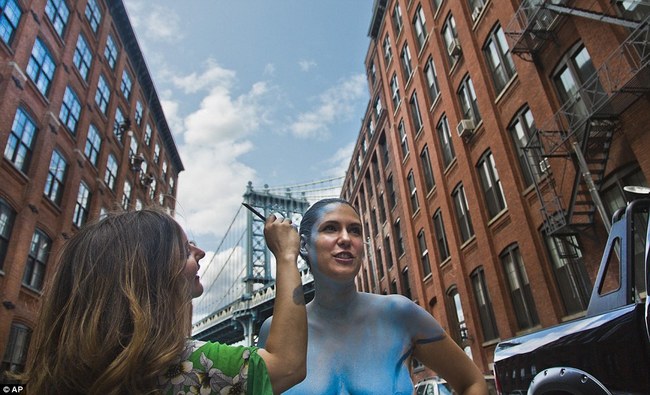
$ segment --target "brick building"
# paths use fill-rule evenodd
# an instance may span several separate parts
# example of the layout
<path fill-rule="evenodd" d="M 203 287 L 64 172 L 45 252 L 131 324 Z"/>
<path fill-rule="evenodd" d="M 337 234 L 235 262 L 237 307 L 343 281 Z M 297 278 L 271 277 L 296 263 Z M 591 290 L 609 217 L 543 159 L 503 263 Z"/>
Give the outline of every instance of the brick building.
<path fill-rule="evenodd" d="M 147 67 L 121 0 L 2 0 L 0 4 L 0 148 L 4 154 L 0 163 L 0 352 L 3 357 L 1 371 L 22 369 L 29 346 L 31 329 L 34 325 L 44 283 L 51 274 L 53 259 L 63 242 L 87 221 L 98 218 L 109 210 L 132 209 L 154 204 L 174 210 L 177 178 L 183 166 Z"/>
<path fill-rule="evenodd" d="M 625 204 L 624 184 L 646 185 L 650 175 L 650 155 L 643 153 L 650 143 L 650 115 L 648 62 L 650 58 L 649 26 L 641 22 L 650 10 L 644 2 L 597 0 L 582 1 L 448 0 L 375 0 L 369 31 L 370 41 L 366 62 L 370 99 L 342 192 L 360 211 L 368 244 L 365 262 L 357 279 L 358 288 L 373 293 L 402 293 L 432 313 L 485 373 L 491 373 L 495 345 L 500 341 L 584 315 L 607 235 L 608 223 L 615 209 Z M 432 373 L 414 363 L 415 381 Z M 637 297 L 645 297 L 645 290 L 638 288 Z"/>

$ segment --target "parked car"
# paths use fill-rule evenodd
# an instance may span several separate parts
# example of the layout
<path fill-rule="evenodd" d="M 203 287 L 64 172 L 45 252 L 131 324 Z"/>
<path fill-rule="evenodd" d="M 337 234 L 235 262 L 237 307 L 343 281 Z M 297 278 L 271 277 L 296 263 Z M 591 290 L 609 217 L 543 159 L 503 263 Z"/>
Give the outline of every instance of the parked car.
<path fill-rule="evenodd" d="M 455 395 L 457 394 L 445 380 L 436 376 L 422 380 L 415 385 L 414 391 L 414 395 Z M 496 395 L 497 393 L 495 385 L 495 381 L 493 376 L 485 376 L 485 379 L 488 385 L 488 395 Z"/>

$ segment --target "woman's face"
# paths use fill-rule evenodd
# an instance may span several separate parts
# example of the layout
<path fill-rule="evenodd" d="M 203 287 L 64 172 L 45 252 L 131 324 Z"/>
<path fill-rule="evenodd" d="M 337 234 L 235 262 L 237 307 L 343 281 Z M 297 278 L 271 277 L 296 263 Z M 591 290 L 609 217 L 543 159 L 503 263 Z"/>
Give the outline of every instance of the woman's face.
<path fill-rule="evenodd" d="M 198 275 L 198 271 L 200 267 L 199 260 L 205 256 L 205 252 L 194 244 L 196 243 L 188 241 L 186 235 L 184 238 L 185 252 L 187 257 L 183 271 L 184 274 L 190 285 L 192 298 L 195 298 L 199 296 L 203 293 L 203 286 Z"/>
<path fill-rule="evenodd" d="M 312 231 L 311 238 L 307 246 L 312 267 L 318 272 L 334 280 L 351 280 L 356 276 L 360 268 L 363 255 L 363 244 L 362 227 L 359 217 L 352 207 L 346 204 L 334 203 L 324 207 L 322 216 L 316 222 Z"/>

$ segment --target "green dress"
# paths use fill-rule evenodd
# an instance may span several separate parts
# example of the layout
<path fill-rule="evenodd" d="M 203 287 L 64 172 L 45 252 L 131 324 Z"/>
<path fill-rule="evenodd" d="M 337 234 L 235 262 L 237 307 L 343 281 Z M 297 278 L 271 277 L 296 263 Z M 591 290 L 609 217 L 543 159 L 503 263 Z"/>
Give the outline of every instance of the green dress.
<path fill-rule="evenodd" d="M 231 346 L 215 343 L 190 340 L 177 362 L 165 375 L 160 376 L 159 383 L 164 394 L 178 395 L 183 394 L 199 394 L 204 395 L 213 394 L 228 395 L 249 394 L 260 395 L 273 394 L 268 372 L 264 361 L 257 351 L 257 347 Z"/>

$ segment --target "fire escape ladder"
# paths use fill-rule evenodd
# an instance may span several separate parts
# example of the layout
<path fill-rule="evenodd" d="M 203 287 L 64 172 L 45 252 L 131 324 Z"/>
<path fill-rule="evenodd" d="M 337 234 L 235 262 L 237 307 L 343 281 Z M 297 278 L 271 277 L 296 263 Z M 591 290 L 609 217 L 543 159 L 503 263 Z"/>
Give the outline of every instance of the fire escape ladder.
<path fill-rule="evenodd" d="M 590 190 L 592 187 L 595 191 L 599 191 L 604 179 L 606 167 L 608 161 L 612 138 L 618 122 L 614 119 L 601 119 L 593 118 L 585 126 L 586 130 L 582 143 L 574 146 L 580 148 L 582 158 L 574 158 L 575 174 L 570 202 L 567 211 L 569 224 L 573 230 L 585 230 L 593 225 L 597 208 Z M 579 164 L 583 158 L 585 169 Z"/>
<path fill-rule="evenodd" d="M 570 7 L 560 4 L 544 3 L 539 6 L 559 14 L 583 17 L 602 22 L 623 26 L 630 29 L 634 29 L 638 28 L 641 22 L 631 20 L 598 12 L 582 9 L 575 7 Z"/>

